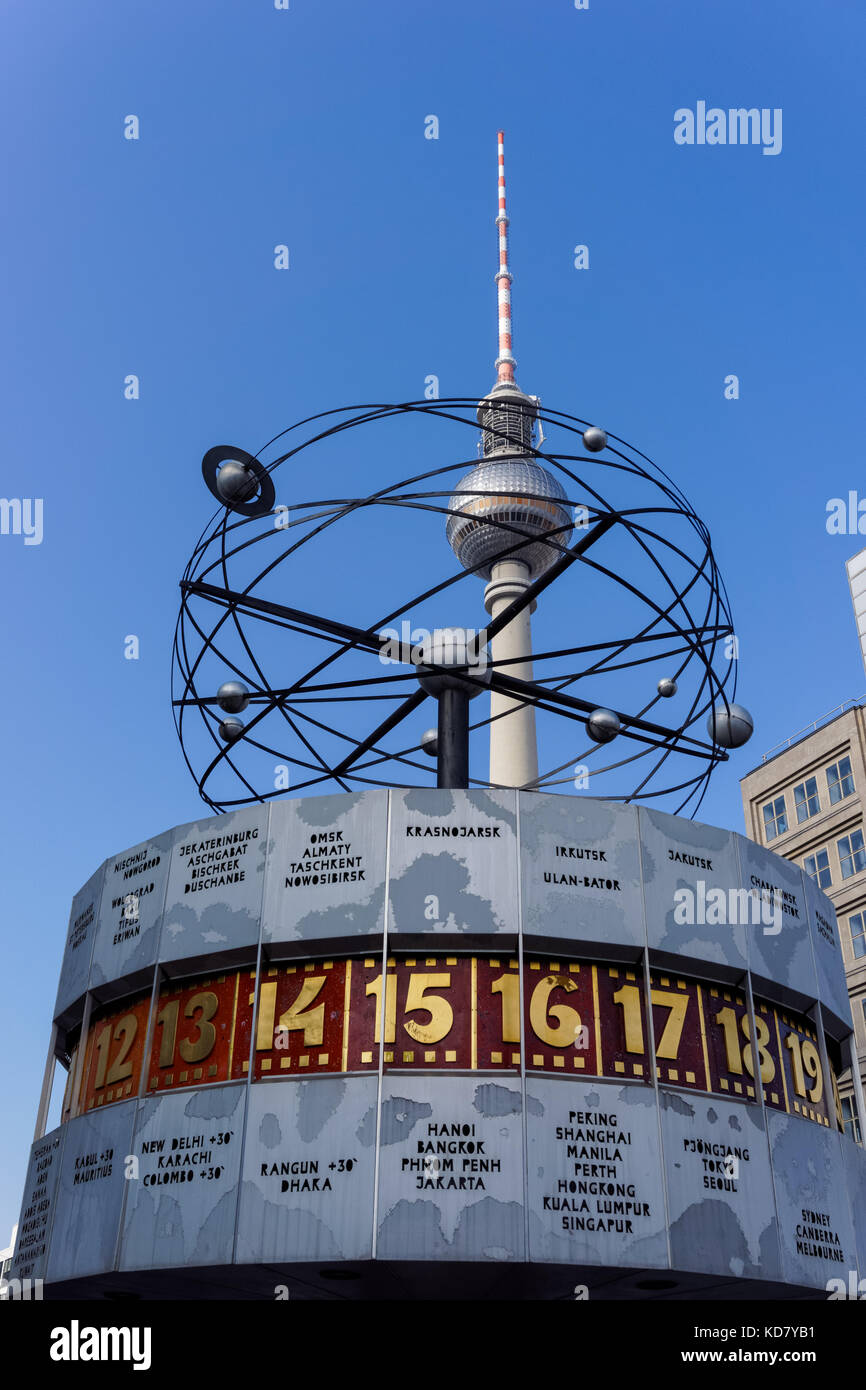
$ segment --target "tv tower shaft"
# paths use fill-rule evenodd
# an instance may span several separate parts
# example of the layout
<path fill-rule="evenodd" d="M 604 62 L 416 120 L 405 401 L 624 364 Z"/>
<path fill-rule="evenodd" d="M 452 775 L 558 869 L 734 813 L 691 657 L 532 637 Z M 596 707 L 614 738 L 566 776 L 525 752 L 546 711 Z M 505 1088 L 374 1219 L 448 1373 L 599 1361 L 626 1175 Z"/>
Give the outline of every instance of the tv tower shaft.
<path fill-rule="evenodd" d="M 538 776 L 535 708 L 494 690 L 490 697 L 490 752 L 489 781 L 494 784 L 520 787 L 532 783 Z M 498 293 L 498 328 L 497 385 L 513 388 L 507 396 L 522 396 L 515 382 L 515 361 L 512 349 L 511 285 L 512 275 L 509 264 L 504 147 L 504 131 L 498 131 L 498 199 L 499 269 L 496 277 Z M 532 605 L 514 618 L 490 643 L 488 657 L 494 664 L 503 663 L 503 672 L 529 682 L 533 680 L 531 618 Z M 521 595 L 532 580 L 529 565 L 515 557 L 494 562 L 484 596 L 485 607 L 492 619 Z M 518 438 L 530 442 L 536 402 L 526 397 L 527 410 L 521 410 L 517 398 L 510 409 L 495 413 L 503 418 L 488 422 L 513 434 L 514 423 L 518 425 Z M 487 436 L 485 456 L 500 454 L 503 441 Z M 509 533 L 502 531 L 503 542 L 507 542 Z"/>

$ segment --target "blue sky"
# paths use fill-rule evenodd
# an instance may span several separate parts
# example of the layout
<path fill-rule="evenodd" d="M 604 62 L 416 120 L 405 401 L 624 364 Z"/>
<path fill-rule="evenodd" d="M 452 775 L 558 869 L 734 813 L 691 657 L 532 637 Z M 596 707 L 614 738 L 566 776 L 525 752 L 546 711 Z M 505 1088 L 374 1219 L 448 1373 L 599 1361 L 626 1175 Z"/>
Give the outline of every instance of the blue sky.
<path fill-rule="evenodd" d="M 53 1 L 4 8 L 0 97 L 8 210 L 2 234 L 4 497 L 43 498 L 42 544 L 0 535 L 7 712 L 4 756 L 3 849 L 0 1246 L 17 1216 L 71 897 L 105 856 L 202 812 L 176 743 L 168 694 L 178 577 L 213 508 L 201 481 L 200 457 L 212 443 L 233 442 L 252 451 L 302 415 L 354 402 L 417 399 L 434 373 L 443 395 L 479 395 L 492 385 L 495 350 L 495 138 L 505 127 L 519 382 L 550 406 L 595 421 L 642 449 L 677 481 L 710 527 L 740 638 L 740 696 L 757 720 L 754 743 L 717 773 L 701 818 L 742 829 L 738 780 L 769 747 L 865 686 L 843 564 L 866 541 L 826 533 L 827 500 L 865 487 L 861 439 L 864 304 L 860 86 L 865 22 L 860 4 L 737 0 L 723 7 L 602 0 L 472 0 L 408 6 L 404 0 L 293 0 L 285 12 L 265 0 L 158 0 L 147 5 Z M 782 147 L 676 145 L 673 112 L 698 105 L 782 109 Z M 360 440 L 344 466 L 361 495 L 383 467 Z M 337 566 L 329 611 L 355 621 L 360 588 Z M 369 584 L 387 579 L 388 533 L 371 536 Z M 273 247 L 290 246 L 290 270 L 275 271 Z M 123 399 L 126 374 L 140 376 L 140 400 Z M 590 269 L 573 268 L 574 245 L 589 246 Z M 140 117 L 140 139 L 122 138 L 126 115 Z M 126 635 L 139 636 L 140 660 L 123 659 Z M 726 375 L 739 376 L 739 400 L 724 399 Z M 423 138 L 427 115 L 439 117 L 439 140 Z"/>

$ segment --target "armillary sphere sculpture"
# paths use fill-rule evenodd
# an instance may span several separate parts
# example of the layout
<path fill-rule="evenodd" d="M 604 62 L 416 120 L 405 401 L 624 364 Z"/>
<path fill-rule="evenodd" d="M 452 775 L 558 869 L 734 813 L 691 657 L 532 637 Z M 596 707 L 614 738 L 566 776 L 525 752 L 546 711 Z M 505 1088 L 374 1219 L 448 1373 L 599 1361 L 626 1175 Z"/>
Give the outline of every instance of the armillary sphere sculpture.
<path fill-rule="evenodd" d="M 586 421 L 542 406 L 514 382 L 502 138 L 499 134 L 499 350 L 496 382 L 488 395 L 339 408 L 298 421 L 254 454 L 232 446 L 212 447 L 201 462 L 205 480 L 220 506 L 186 565 L 174 648 L 172 704 L 184 755 L 204 801 L 217 812 L 303 789 L 322 793 L 376 786 L 428 786 L 434 756 L 438 786 L 576 790 L 615 800 L 652 800 L 675 812 L 696 813 L 715 767 L 752 734 L 751 716 L 735 702 L 737 657 L 732 617 L 706 528 L 675 483 L 643 454 Z M 471 429 L 480 458 L 454 447 L 449 464 L 433 466 L 433 423 L 441 430 Z M 486 622 L 476 629 L 462 625 L 479 611 L 477 579 L 483 579 Z M 387 473 L 409 454 L 418 462 L 410 475 L 395 483 Z M 430 699 L 439 706 L 435 730 L 419 722 Z M 489 738 L 490 765 L 482 776 L 480 742 Z M 359 472 L 373 490 L 357 492 Z"/>

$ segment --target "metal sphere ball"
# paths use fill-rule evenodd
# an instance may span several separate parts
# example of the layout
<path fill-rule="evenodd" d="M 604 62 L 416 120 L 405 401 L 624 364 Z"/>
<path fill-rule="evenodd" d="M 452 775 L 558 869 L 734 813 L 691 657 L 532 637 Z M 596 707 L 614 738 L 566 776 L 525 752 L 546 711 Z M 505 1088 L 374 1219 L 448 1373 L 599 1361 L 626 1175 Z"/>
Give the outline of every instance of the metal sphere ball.
<path fill-rule="evenodd" d="M 597 427 L 589 427 L 583 433 L 582 438 L 584 446 L 589 452 L 601 452 L 607 445 L 607 437 L 606 432 Z"/>
<path fill-rule="evenodd" d="M 221 722 L 218 730 L 220 738 L 227 743 L 232 743 L 241 737 L 244 732 L 244 725 L 242 721 L 236 718 L 230 717 Z"/>
<path fill-rule="evenodd" d="M 432 758 L 438 757 L 438 734 L 436 729 L 431 728 L 425 731 L 421 738 L 420 743 L 422 751 Z"/>
<path fill-rule="evenodd" d="M 658 694 L 664 698 L 670 698 L 677 694 L 678 685 L 675 679 L 671 678 L 662 678 L 658 681 L 657 688 Z"/>
<path fill-rule="evenodd" d="M 612 741 L 620 731 L 621 727 L 620 719 L 614 711 L 608 709 L 600 708 L 592 712 L 587 721 L 586 729 L 589 736 L 595 743 L 602 744 Z"/>
<path fill-rule="evenodd" d="M 237 714 L 246 709 L 249 703 L 249 692 L 247 687 L 239 681 L 227 681 L 220 686 L 217 693 L 217 701 L 220 708 L 230 714 Z"/>
<path fill-rule="evenodd" d="M 730 704 L 727 708 L 723 706 L 717 707 L 708 717 L 706 726 L 710 737 L 716 745 L 725 748 L 736 748 L 745 744 L 753 734 L 754 725 L 752 717 L 748 710 L 737 704 Z"/>
<path fill-rule="evenodd" d="M 250 501 L 258 492 L 258 484 L 255 478 L 243 464 L 234 460 L 227 460 L 219 469 L 216 479 L 216 489 L 226 503 L 245 502 Z"/>
<path fill-rule="evenodd" d="M 518 560 L 527 565 L 534 578 L 548 569 L 562 553 L 556 546 L 567 546 L 573 528 L 565 491 L 552 474 L 527 456 L 485 460 L 461 478 L 448 504 L 447 539 L 463 568 L 490 579 L 492 565 L 499 558 Z M 541 537 L 552 532 L 556 545 L 545 544 Z M 520 546 L 521 536 L 528 534 L 534 538 Z"/>

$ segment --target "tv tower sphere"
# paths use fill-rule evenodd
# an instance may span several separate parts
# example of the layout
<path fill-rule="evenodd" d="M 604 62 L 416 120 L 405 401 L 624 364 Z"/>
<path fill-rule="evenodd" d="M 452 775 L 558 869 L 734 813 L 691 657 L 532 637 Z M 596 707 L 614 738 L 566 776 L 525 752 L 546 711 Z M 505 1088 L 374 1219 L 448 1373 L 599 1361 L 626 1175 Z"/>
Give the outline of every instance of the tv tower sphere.
<path fill-rule="evenodd" d="M 462 478 L 448 504 L 450 515 L 446 528 L 447 540 L 464 568 L 490 580 L 492 564 L 502 558 L 522 561 L 536 578 L 554 562 L 568 541 L 572 528 L 563 488 L 552 474 L 530 458 L 511 455 L 489 457 Z M 538 538 L 516 548 L 523 532 Z M 554 545 L 542 539 L 546 534 L 558 544 Z"/>

